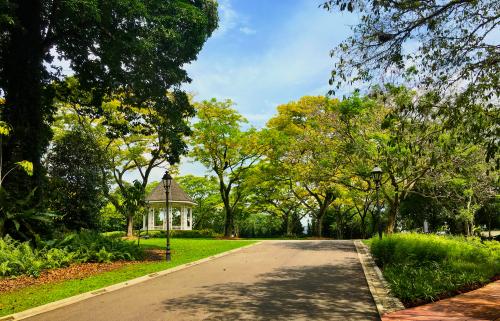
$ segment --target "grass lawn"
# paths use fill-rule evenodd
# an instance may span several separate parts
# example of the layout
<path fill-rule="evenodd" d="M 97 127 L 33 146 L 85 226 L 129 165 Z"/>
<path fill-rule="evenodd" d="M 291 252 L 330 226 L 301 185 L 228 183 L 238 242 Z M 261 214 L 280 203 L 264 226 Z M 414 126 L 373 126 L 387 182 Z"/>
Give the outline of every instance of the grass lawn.
<path fill-rule="evenodd" d="M 90 291 L 151 273 L 156 272 L 210 256 L 233 249 L 254 243 L 256 241 L 242 240 L 189 239 L 171 239 L 172 257 L 172 261 L 168 263 L 164 261 L 152 262 L 145 262 L 141 264 L 134 264 L 125 266 L 116 270 L 106 272 L 81 279 L 68 280 L 57 283 L 40 285 L 28 287 L 16 291 L 0 294 L 0 316 L 2 316 L 21 311 L 75 295 Z M 154 238 L 156 239 L 141 240 L 141 245 L 145 248 L 165 248 L 165 238 Z"/>
<path fill-rule="evenodd" d="M 461 292 L 477 288 L 487 283 L 500 273 L 500 243 L 496 241 L 488 241 L 482 242 L 476 238 L 455 237 L 407 233 L 409 234 L 394 234 L 390 236 L 386 236 L 381 240 L 373 237 L 370 241 L 371 252 L 378 266 L 382 268 L 383 274 L 389 283 L 391 290 L 395 296 L 402 300 L 405 306 L 413 306 L 455 295 Z"/>

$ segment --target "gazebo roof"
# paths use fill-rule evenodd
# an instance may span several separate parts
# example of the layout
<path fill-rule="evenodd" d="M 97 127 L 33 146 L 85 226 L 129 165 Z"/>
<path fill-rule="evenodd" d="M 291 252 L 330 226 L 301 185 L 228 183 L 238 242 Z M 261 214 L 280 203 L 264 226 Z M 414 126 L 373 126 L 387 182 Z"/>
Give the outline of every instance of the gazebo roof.
<path fill-rule="evenodd" d="M 188 203 L 196 205 L 192 198 L 180 187 L 176 181 L 172 179 L 172 183 L 170 189 L 170 201 L 174 203 Z M 152 192 L 144 199 L 148 202 L 166 202 L 166 194 L 165 189 L 161 181 L 156 188 L 154 188 Z"/>

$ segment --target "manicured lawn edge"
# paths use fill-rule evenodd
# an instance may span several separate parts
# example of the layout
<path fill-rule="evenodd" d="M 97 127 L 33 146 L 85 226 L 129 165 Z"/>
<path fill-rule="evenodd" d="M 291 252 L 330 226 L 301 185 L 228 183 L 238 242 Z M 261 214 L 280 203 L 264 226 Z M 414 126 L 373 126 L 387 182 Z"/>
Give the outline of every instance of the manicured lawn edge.
<path fill-rule="evenodd" d="M 16 320 L 51 310 L 98 295 L 112 291 L 170 273 L 236 252 L 244 248 L 258 244 L 260 242 L 248 241 L 217 241 L 212 242 L 223 242 L 214 245 L 223 245 L 193 256 L 177 259 L 173 256 L 173 261 L 168 263 L 164 261 L 156 262 L 149 262 L 142 264 L 129 265 L 119 269 L 92 276 L 81 280 L 69 280 L 53 284 L 47 284 L 24 288 L 18 291 L 9 292 L 0 295 L 0 320 Z"/>

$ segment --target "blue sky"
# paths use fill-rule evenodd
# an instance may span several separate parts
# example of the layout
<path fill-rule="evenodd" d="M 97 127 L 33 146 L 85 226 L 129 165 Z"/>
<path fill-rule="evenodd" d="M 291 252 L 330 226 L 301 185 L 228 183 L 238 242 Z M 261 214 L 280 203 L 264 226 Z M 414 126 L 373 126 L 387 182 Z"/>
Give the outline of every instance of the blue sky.
<path fill-rule="evenodd" d="M 219 0 L 219 27 L 208 40 L 196 60 L 187 67 L 190 77 L 194 80 L 184 88 L 193 93 L 196 101 L 213 98 L 233 100 L 237 104 L 236 109 L 247 118 L 253 126 L 262 127 L 275 112 L 278 105 L 297 99 L 305 95 L 323 95 L 329 90 L 328 81 L 333 62 L 329 55 L 330 51 L 350 34 L 349 26 L 356 22 L 356 17 L 352 14 L 331 13 L 319 7 L 322 1 L 312 0 Z M 192 163 L 187 159 L 183 159 L 180 169 L 180 175 L 192 174 L 201 175 L 208 173 L 200 164 Z"/>
<path fill-rule="evenodd" d="M 323 94 L 327 92 L 329 75 L 333 62 L 329 55 L 329 51 L 350 33 L 348 25 L 355 22 L 353 15 L 331 14 L 318 6 L 322 1 L 310 0 L 219 0 L 220 27 L 206 43 L 197 60 L 187 68 L 193 82 L 184 87 L 194 93 L 196 101 L 214 97 L 221 99 L 229 98 L 237 103 L 237 109 L 253 124 L 260 127 L 274 114 L 277 105 L 296 99 L 308 94 Z"/>

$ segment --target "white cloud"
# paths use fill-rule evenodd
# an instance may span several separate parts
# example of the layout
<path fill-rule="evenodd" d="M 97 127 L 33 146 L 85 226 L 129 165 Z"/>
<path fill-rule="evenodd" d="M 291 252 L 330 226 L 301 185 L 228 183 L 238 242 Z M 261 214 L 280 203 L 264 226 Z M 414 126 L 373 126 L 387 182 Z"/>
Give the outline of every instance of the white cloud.
<path fill-rule="evenodd" d="M 310 5 L 306 2 L 304 10 L 298 10 L 296 14 L 289 17 L 261 42 L 271 45 L 252 48 L 247 52 L 242 51 L 241 55 L 230 53 L 210 51 L 210 55 L 201 55 L 199 59 L 187 68 L 194 82 L 189 85 L 189 89 L 198 93 L 196 100 L 214 97 L 219 99 L 230 98 L 238 104 L 237 109 L 259 128 L 275 113 L 276 106 L 299 98 L 304 95 L 326 94 L 329 88 L 328 81 L 333 63 L 328 52 L 347 35 L 348 30 L 347 23 L 352 21 Z M 264 36 L 259 34 L 259 44 Z"/>
<path fill-rule="evenodd" d="M 219 0 L 218 3 L 219 25 L 217 29 L 212 36 L 215 38 L 220 37 L 224 35 L 231 30 L 237 27 L 239 16 L 237 12 L 233 8 L 229 0 Z"/>
<path fill-rule="evenodd" d="M 234 9 L 232 5 L 231 0 L 218 0 L 219 26 L 214 33 L 213 38 L 221 38 L 226 35 L 233 30 L 237 30 L 242 33 L 246 35 L 251 35 L 256 34 L 256 30 L 248 26 L 248 18 L 244 15 Z"/>
<path fill-rule="evenodd" d="M 246 27 L 240 27 L 239 29 L 243 34 L 250 35 L 256 34 L 256 30 L 253 29 L 249 27 L 244 26 Z"/>

